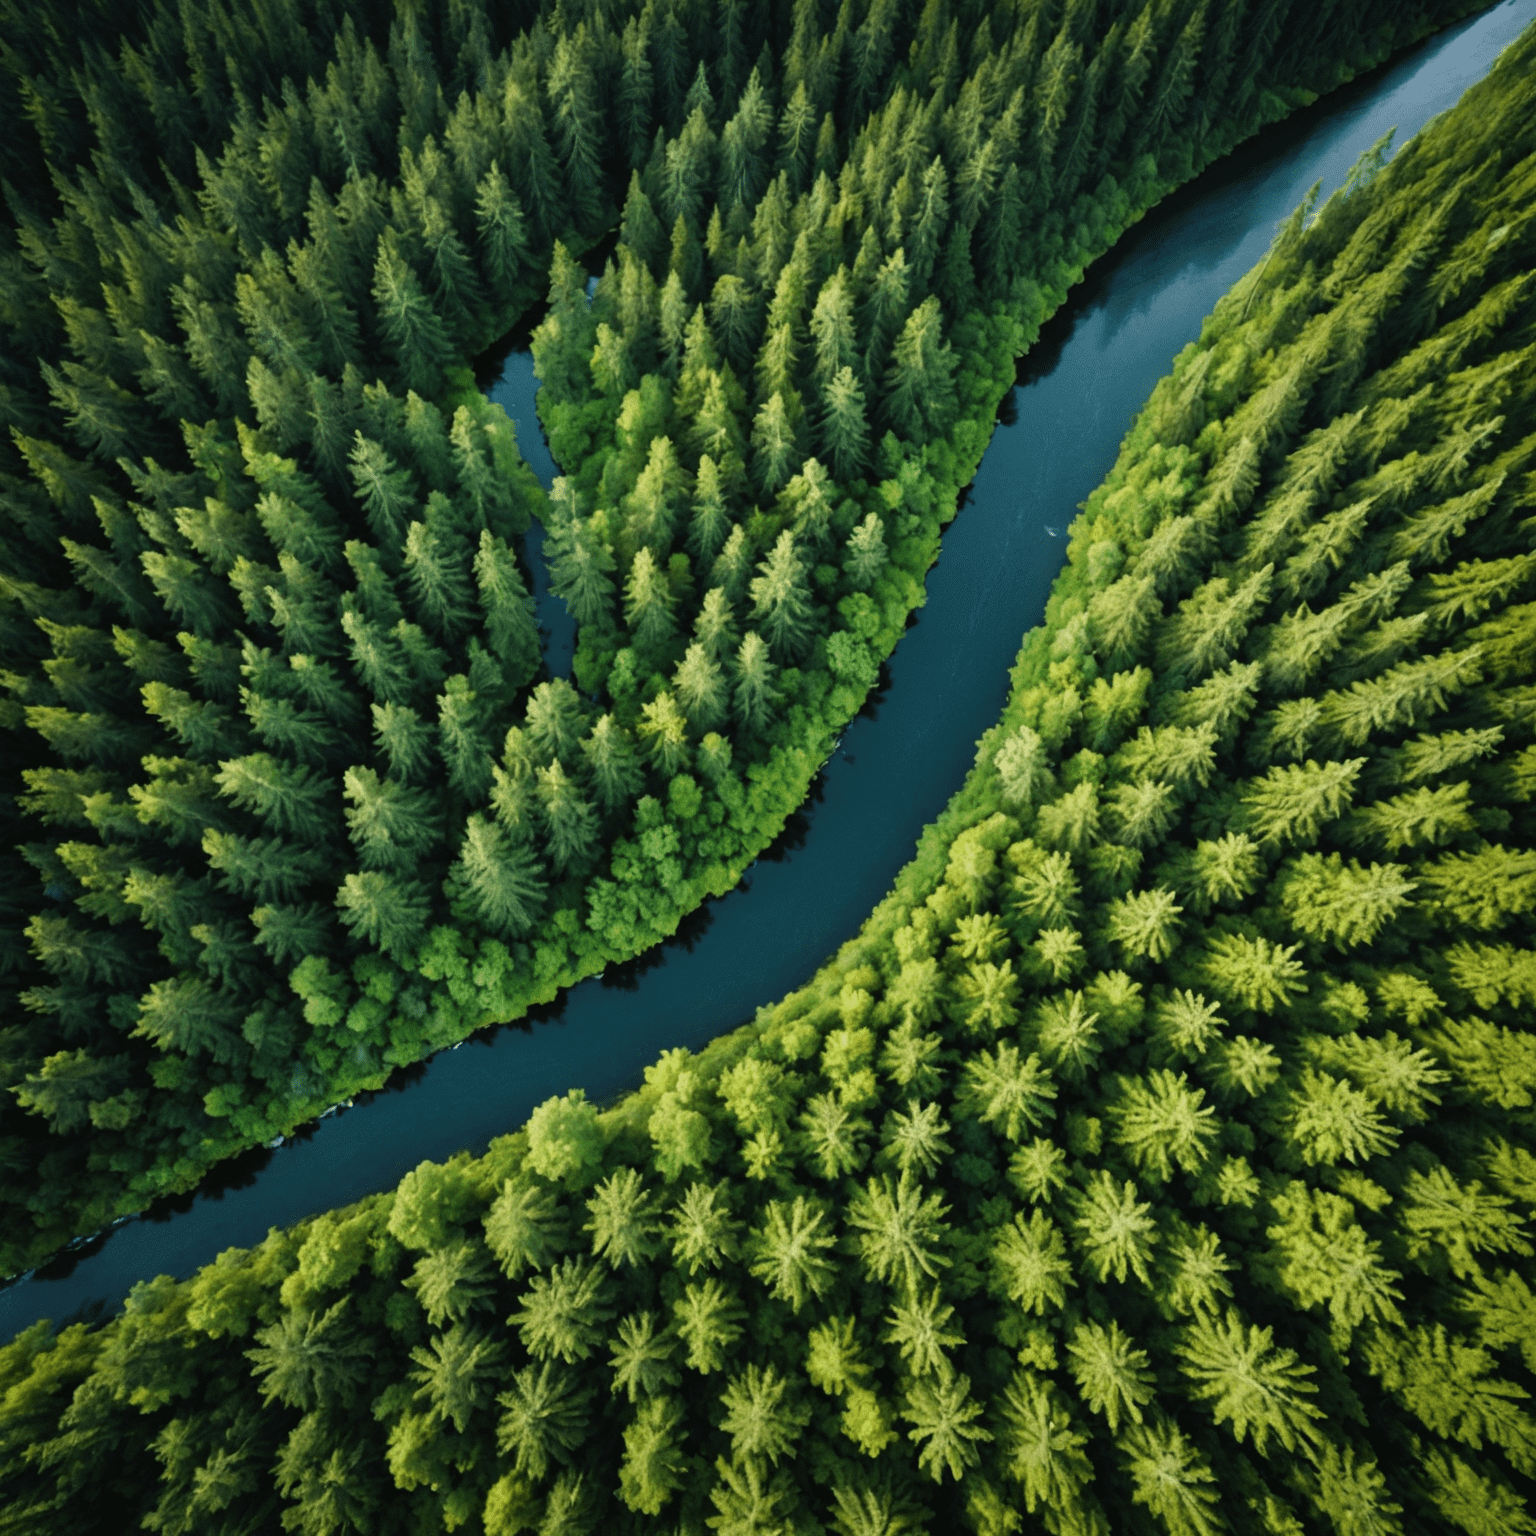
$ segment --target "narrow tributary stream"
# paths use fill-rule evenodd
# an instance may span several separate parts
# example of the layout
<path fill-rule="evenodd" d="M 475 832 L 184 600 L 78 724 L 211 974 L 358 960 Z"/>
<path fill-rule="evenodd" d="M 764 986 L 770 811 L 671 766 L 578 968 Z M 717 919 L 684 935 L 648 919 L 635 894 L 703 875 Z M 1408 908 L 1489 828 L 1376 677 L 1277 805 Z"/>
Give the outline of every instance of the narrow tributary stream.
<path fill-rule="evenodd" d="M 760 860 L 737 891 L 688 919 L 679 938 L 646 958 L 579 985 L 530 1024 L 491 1031 L 397 1077 L 398 1086 L 321 1123 L 280 1149 L 241 1158 L 196 1195 L 165 1203 L 0 1292 L 0 1341 L 34 1321 L 115 1308 L 135 1282 L 165 1272 L 183 1277 L 230 1245 L 250 1245 L 278 1226 L 390 1186 L 422 1159 L 440 1159 L 516 1127 L 542 1099 L 578 1084 L 600 1101 L 639 1083 L 643 1067 L 669 1046 L 697 1047 L 807 979 L 882 897 L 923 829 L 964 779 L 977 739 L 998 714 L 1021 635 L 1039 621 L 1075 509 L 1108 470 L 1134 413 L 1221 294 L 1264 254 L 1276 227 L 1319 178 L 1327 191 L 1341 183 L 1355 159 L 1390 127 L 1402 142 L 1486 72 L 1500 49 L 1536 16 L 1536 0 L 1506 0 L 1271 129 L 1160 205 L 1092 269 L 1025 359 L 983 463 L 928 580 L 928 603 L 892 658 L 885 690 L 850 728 L 771 858 Z M 552 469 L 537 434 L 530 360 L 513 354 L 492 391 L 514 418 L 531 464 Z M 552 669 L 566 671 L 568 638 L 549 622 Z"/>

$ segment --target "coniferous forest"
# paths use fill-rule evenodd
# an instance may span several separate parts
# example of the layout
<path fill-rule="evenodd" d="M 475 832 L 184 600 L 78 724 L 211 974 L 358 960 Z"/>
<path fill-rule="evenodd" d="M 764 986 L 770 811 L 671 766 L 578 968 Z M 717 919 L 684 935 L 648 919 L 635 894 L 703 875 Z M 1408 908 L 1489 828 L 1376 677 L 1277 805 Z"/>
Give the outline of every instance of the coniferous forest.
<path fill-rule="evenodd" d="M 570 1092 L 501 1139 L 177 1280 L 147 1280 L 105 1325 L 35 1326 L 0 1351 L 0 1532 L 898 1533 L 1532 1535 L 1535 1349 L 1536 519 L 1536 32 L 1447 116 L 1293 215 L 1162 380 L 1072 530 L 1067 562 L 971 774 L 864 930 L 804 988 L 696 1056 L 671 1050 L 612 1108 Z M 437 1049 L 657 942 L 773 840 L 901 636 L 1021 354 L 1088 264 L 1160 197 L 1247 136 L 1474 6 L 1273 0 L 883 0 L 412 6 L 147 4 L 131 17 L 61 2 L 4 13 L 3 462 L 5 1101 L 0 1107 L 0 1269 L 15 1270 Z M 546 497 L 468 364 L 529 319 L 556 484 Z M 571 682 L 543 669 L 522 536 L 535 517 L 580 638 Z"/>

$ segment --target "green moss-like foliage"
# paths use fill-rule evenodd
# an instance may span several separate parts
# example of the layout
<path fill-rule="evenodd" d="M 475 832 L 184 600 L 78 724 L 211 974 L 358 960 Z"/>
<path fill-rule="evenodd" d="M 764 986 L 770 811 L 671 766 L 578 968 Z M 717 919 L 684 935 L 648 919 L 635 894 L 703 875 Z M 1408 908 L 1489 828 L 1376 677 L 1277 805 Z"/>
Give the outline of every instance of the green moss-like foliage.
<path fill-rule="evenodd" d="M 0 1354 L 0 1491 L 18 1529 L 121 1529 L 127 1511 L 159 1531 L 1012 1531 L 1404 1531 L 1527 1532 L 1536 1425 L 1526 1405 L 1532 1346 L 1533 849 L 1532 264 L 1532 32 L 1470 94 L 1380 172 L 1372 160 L 1315 216 L 1302 208 L 1161 384 L 1078 522 L 1046 626 L 1026 639 L 1008 706 L 963 790 L 864 932 L 810 986 L 696 1057 L 669 1051 L 633 1097 L 600 1114 L 577 1093 L 553 1100 L 482 1158 L 423 1165 L 391 1192 L 228 1254 L 187 1283 L 147 1282 L 103 1329 L 34 1327 Z"/>

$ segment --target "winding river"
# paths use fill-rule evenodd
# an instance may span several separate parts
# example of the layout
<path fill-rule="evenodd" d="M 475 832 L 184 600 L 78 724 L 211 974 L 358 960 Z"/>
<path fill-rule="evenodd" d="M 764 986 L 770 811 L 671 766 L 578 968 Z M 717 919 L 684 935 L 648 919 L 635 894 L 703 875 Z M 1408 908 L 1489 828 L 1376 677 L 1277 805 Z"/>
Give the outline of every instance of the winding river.
<path fill-rule="evenodd" d="M 975 741 L 999 713 L 1021 635 L 1039 621 L 1075 509 L 1108 470 L 1135 411 L 1221 294 L 1262 256 L 1277 226 L 1317 179 L 1337 187 L 1359 154 L 1393 126 L 1400 144 L 1486 72 L 1500 49 L 1536 17 L 1536 0 L 1510 0 L 1429 40 L 1255 139 L 1156 208 L 1091 270 L 1024 359 L 979 472 L 928 579 L 928 603 L 895 652 L 880 691 L 850 728 L 783 836 L 733 893 L 695 913 L 668 945 L 573 989 L 531 1021 L 487 1032 L 397 1076 L 394 1086 L 305 1130 L 283 1147 L 238 1158 L 196 1194 L 165 1202 L 0 1291 L 0 1340 L 38 1319 L 100 1316 L 117 1306 L 135 1281 L 165 1272 L 184 1277 L 227 1247 L 258 1242 L 268 1230 L 390 1186 L 422 1159 L 440 1159 L 516 1127 L 543 1098 L 577 1084 L 604 1101 L 639 1083 L 643 1067 L 668 1046 L 698 1046 L 800 983 L 860 925 L 971 765 Z M 513 353 L 490 392 L 514 416 L 527 459 L 546 478 L 553 469 L 536 429 L 531 359 Z M 558 604 L 538 592 L 552 671 L 568 671 L 571 633 Z"/>

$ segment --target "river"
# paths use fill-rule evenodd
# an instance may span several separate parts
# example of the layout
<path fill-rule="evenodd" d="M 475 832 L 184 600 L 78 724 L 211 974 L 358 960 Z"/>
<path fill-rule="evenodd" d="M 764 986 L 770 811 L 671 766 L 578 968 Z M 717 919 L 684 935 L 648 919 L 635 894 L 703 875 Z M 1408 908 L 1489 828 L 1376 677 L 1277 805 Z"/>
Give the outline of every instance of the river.
<path fill-rule="evenodd" d="M 784 835 L 734 892 L 693 915 L 668 945 L 575 988 L 530 1020 L 488 1032 L 397 1075 L 393 1086 L 306 1130 L 283 1147 L 233 1160 L 196 1194 L 166 1201 L 0 1291 L 0 1340 L 40 1318 L 96 1317 L 117 1306 L 134 1282 L 163 1272 L 185 1277 L 227 1247 L 257 1243 L 268 1230 L 391 1186 L 416 1163 L 475 1147 L 520 1124 L 538 1102 L 578 1084 L 601 1102 L 639 1083 L 643 1067 L 669 1046 L 697 1047 L 799 984 L 859 926 L 970 768 L 976 739 L 998 716 L 1021 635 L 1040 620 L 1074 511 L 1107 472 L 1135 412 L 1222 293 L 1263 255 L 1276 228 L 1316 180 L 1337 187 L 1361 152 L 1393 126 L 1399 145 L 1486 73 L 1500 49 L 1536 17 L 1536 0 L 1511 0 L 1427 41 L 1266 132 L 1163 202 L 1090 271 L 1023 360 L 984 460 L 928 578 L 928 603 L 893 655 L 879 692 L 848 730 Z M 525 455 L 543 478 L 553 470 L 536 430 L 531 360 L 514 353 L 491 391 L 517 422 Z M 571 635 L 545 592 L 539 607 L 557 672 Z"/>

